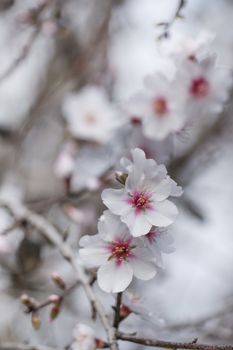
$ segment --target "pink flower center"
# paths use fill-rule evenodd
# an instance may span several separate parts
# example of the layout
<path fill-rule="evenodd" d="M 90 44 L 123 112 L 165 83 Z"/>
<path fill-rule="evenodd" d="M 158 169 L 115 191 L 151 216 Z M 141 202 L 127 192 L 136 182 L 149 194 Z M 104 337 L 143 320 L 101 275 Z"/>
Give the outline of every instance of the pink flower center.
<path fill-rule="evenodd" d="M 131 123 L 134 125 L 140 125 L 141 124 L 141 120 L 140 117 L 136 116 L 131 116 Z"/>
<path fill-rule="evenodd" d="M 109 258 L 109 260 L 113 259 L 114 258 L 117 264 L 119 264 L 123 261 L 126 261 L 130 258 L 134 256 L 133 255 L 132 250 L 136 247 L 131 245 L 130 246 L 131 240 L 124 241 L 122 240 L 118 240 L 120 241 L 115 241 L 110 243 L 108 247 L 108 251 L 109 250 L 111 254 Z"/>
<path fill-rule="evenodd" d="M 130 202 L 132 205 L 134 207 L 140 210 L 143 210 L 149 208 L 150 204 L 150 195 L 146 193 L 143 193 L 135 192 Z"/>
<path fill-rule="evenodd" d="M 88 113 L 85 118 L 87 123 L 87 124 L 92 125 L 92 124 L 96 124 L 97 120 L 97 119 L 95 115 L 91 113 Z"/>
<path fill-rule="evenodd" d="M 190 86 L 190 92 L 193 96 L 198 98 L 200 97 L 204 97 L 208 94 L 209 90 L 209 84 L 207 80 L 203 77 L 198 77 L 200 78 L 193 79 Z"/>
<path fill-rule="evenodd" d="M 152 244 L 155 240 L 155 239 L 158 234 L 158 233 L 155 227 L 152 227 L 150 231 L 145 235 L 145 238 L 148 239 L 149 243 Z"/>
<path fill-rule="evenodd" d="M 153 110 L 156 115 L 163 116 L 168 112 L 168 108 L 166 99 L 163 97 L 156 97 L 153 101 Z"/>
<path fill-rule="evenodd" d="M 151 207 L 151 202 L 150 197 L 151 199 L 151 194 L 144 192 L 134 192 L 133 196 L 128 199 L 128 203 L 136 210 L 136 214 L 138 214 L 143 210 L 152 208 Z"/>

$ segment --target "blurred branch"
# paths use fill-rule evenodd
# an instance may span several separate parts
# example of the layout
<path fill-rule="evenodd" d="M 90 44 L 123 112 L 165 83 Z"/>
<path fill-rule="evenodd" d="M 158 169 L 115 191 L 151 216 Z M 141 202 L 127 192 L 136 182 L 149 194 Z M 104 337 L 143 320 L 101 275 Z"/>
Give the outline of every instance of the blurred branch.
<path fill-rule="evenodd" d="M 164 28 L 163 32 L 159 35 L 158 40 L 167 39 L 170 35 L 170 29 L 171 27 L 174 23 L 177 18 L 183 18 L 182 14 L 181 16 L 181 11 L 182 11 L 186 4 L 186 0 L 179 0 L 178 3 L 177 9 L 176 9 L 175 13 L 172 18 L 169 22 L 162 22 L 157 25 L 161 26 L 165 27 Z"/>
<path fill-rule="evenodd" d="M 104 308 L 100 302 L 96 297 L 85 271 L 82 266 L 79 265 L 77 258 L 70 247 L 67 243 L 63 241 L 62 236 L 45 218 L 29 210 L 24 206 L 19 203 L 15 203 L 7 201 L 0 201 L 0 206 L 4 207 L 18 220 L 23 220 L 27 222 L 36 229 L 58 249 L 61 254 L 71 265 L 75 273 L 77 280 L 79 280 L 83 287 L 85 291 L 86 295 L 89 300 L 91 304 L 95 309 L 100 319 L 107 334 L 110 350 L 118 350 L 118 346 L 116 340 L 115 333 L 115 329 L 111 325 L 107 315 Z"/>
<path fill-rule="evenodd" d="M 117 330 L 121 319 L 120 314 L 120 310 L 122 298 L 122 293 L 117 293 L 116 300 L 116 304 L 114 308 L 115 312 L 113 323 L 113 327 Z"/>
<path fill-rule="evenodd" d="M 59 307 L 66 297 L 78 286 L 79 282 L 80 281 L 75 281 L 72 285 L 65 289 L 63 293 L 55 295 L 57 300 L 53 300 L 55 299 L 49 297 L 46 301 L 40 303 L 34 302 L 28 304 L 30 305 L 25 305 L 27 308 L 25 312 L 27 313 L 36 312 L 45 307 L 52 304 L 59 304 Z M 31 298 L 27 299 L 30 300 L 30 299 Z"/>
<path fill-rule="evenodd" d="M 4 343 L 0 343 L 0 350 L 63 350 L 60 348 L 53 348 L 41 345 L 34 345 L 19 343 L 15 343 L 8 342 Z"/>
<path fill-rule="evenodd" d="M 169 166 L 170 172 L 172 177 L 173 177 L 178 181 L 180 180 L 183 186 L 187 185 L 190 181 L 197 170 L 201 163 L 199 159 L 198 163 L 194 167 L 190 164 L 195 160 L 201 155 L 205 154 L 208 146 L 215 147 L 216 149 L 216 142 L 213 142 L 213 140 L 223 136 L 225 131 L 231 132 L 231 125 L 232 121 L 231 114 L 228 110 L 224 110 L 223 112 L 214 123 L 209 126 L 204 130 L 190 149 L 183 155 L 172 160 Z M 212 158 L 209 153 L 207 158 L 205 158 L 203 162 L 205 166 Z M 180 178 L 182 173 L 182 180 Z M 190 167 L 189 171 L 186 170 Z M 212 152 L 213 154 L 213 147 Z"/>
<path fill-rule="evenodd" d="M 38 29 L 34 29 L 27 43 L 23 48 L 21 53 L 17 59 L 16 57 L 16 59 L 2 75 L 0 75 L 0 83 L 1 83 L 13 73 L 27 56 L 30 52 L 34 42 L 37 37 L 39 33 L 39 31 Z"/>
<path fill-rule="evenodd" d="M 47 198 L 42 198 L 30 199 L 26 201 L 26 205 L 31 209 L 36 211 L 40 211 L 40 210 L 44 211 L 48 209 L 50 207 L 55 204 L 60 204 L 60 205 L 68 203 L 75 205 L 81 200 L 82 200 L 87 197 L 86 196 L 96 193 L 102 189 L 101 185 L 100 188 L 96 190 L 90 190 L 87 186 L 82 189 L 76 192 L 68 192 L 68 193 L 53 197 Z M 106 179 L 110 174 L 111 176 L 111 171 L 113 170 L 113 166 L 111 164 L 107 169 L 103 171 L 103 172 L 98 178 L 98 179 L 101 183 L 106 184 Z"/>
<path fill-rule="evenodd" d="M 203 332 L 203 328 L 208 321 L 219 320 L 233 313 L 233 303 L 231 302 L 226 302 L 221 309 L 214 312 L 202 318 L 201 318 L 194 320 L 186 320 L 186 322 L 178 323 L 176 324 L 166 325 L 166 329 L 170 331 L 178 331 L 187 329 L 191 329 L 202 330 Z"/>
<path fill-rule="evenodd" d="M 46 7 L 48 3 L 44 2 L 45 3 L 41 2 L 43 3 L 35 9 L 31 10 L 32 15 L 35 25 L 34 29 L 30 36 L 28 41 L 21 51 L 21 53 L 16 59 L 2 75 L 0 75 L 0 83 L 4 81 L 7 77 L 11 75 L 25 59 L 29 54 L 34 43 L 40 31 L 39 28 L 38 23 L 38 19 L 40 15 Z"/>
<path fill-rule="evenodd" d="M 180 342 L 164 341 L 155 339 L 151 339 L 136 337 L 133 335 L 127 334 L 120 332 L 117 333 L 117 338 L 121 340 L 130 342 L 147 346 L 171 349 L 180 349 L 211 350 L 233 350 L 233 346 L 227 345 L 212 345 L 197 343 L 197 338 L 196 340 L 195 338 L 193 342 Z"/>
<path fill-rule="evenodd" d="M 8 10 L 14 5 L 15 1 L 16 0 L 1 0 L 0 5 L 0 11 L 4 11 Z"/>

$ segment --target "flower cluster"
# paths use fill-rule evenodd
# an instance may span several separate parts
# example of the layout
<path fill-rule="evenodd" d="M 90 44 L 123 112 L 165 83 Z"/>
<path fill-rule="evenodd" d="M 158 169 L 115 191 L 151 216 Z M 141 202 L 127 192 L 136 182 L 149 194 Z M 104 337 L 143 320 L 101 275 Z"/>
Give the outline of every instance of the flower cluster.
<path fill-rule="evenodd" d="M 217 114 L 221 112 L 229 94 L 229 90 L 232 85 L 232 77 L 227 70 L 216 67 L 214 57 L 209 55 L 199 60 L 194 52 L 186 56 L 178 56 L 176 63 L 176 74 L 170 81 L 166 76 L 159 73 L 146 77 L 144 83 L 144 89 L 129 100 L 125 107 L 129 117 L 141 121 L 143 132 L 147 138 L 158 140 L 162 140 L 171 133 L 175 133 L 181 131 L 189 120 L 192 120 L 198 116 L 204 116 L 210 114 Z"/>
<path fill-rule="evenodd" d="M 141 149 L 134 149 L 132 152 L 132 161 L 122 157 L 121 163 L 125 171 L 125 183 L 123 189 L 105 189 L 102 194 L 102 198 L 104 203 L 108 208 L 101 217 L 98 224 L 98 234 L 91 236 L 85 236 L 81 238 L 80 243 L 81 248 L 79 252 L 81 258 L 87 267 L 98 267 L 97 278 L 100 287 L 103 291 L 116 293 L 123 291 L 128 287 L 134 275 L 137 279 L 148 280 L 155 276 L 157 265 L 161 266 L 161 252 L 167 252 L 171 251 L 171 242 L 170 235 L 162 229 L 173 223 L 178 213 L 176 206 L 168 199 L 169 196 L 179 196 L 182 192 L 181 188 L 171 179 L 167 173 L 165 166 L 159 165 L 152 159 L 146 159 L 145 154 Z"/>

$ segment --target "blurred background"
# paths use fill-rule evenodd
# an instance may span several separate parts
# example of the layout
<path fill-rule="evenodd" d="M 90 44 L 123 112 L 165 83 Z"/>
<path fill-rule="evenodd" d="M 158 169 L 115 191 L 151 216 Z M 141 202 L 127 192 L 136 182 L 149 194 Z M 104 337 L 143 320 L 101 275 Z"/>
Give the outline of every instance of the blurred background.
<path fill-rule="evenodd" d="M 180 214 L 177 221 L 170 229 L 174 239 L 175 253 L 164 256 L 165 269 L 161 269 L 155 279 L 146 283 L 134 282 L 130 291 L 140 296 L 137 314 L 132 314 L 120 325 L 123 330 L 158 338 L 190 341 L 196 337 L 203 342 L 233 344 L 233 228 L 233 184 L 232 91 L 221 115 L 207 116 L 186 127 L 184 131 L 159 143 L 142 140 L 136 125 L 130 138 L 126 137 L 129 127 L 124 128 L 106 144 L 76 140 L 69 131 L 64 111 L 64 102 L 70 92 L 77 93 L 84 87 L 93 84 L 103 86 L 116 107 L 142 88 L 145 75 L 161 72 L 172 75 L 174 70 L 170 54 L 197 40 L 205 42 L 207 51 L 216 53 L 216 61 L 219 66 L 233 69 L 233 34 L 231 27 L 233 16 L 233 2 L 229 0 L 187 0 L 182 10 L 182 18 L 172 19 L 179 3 L 175 0 L 97 0 L 56 0 L 46 1 L 24 0 L 0 0 L 0 196 L 23 202 L 31 209 L 47 217 L 66 237 L 67 241 L 77 251 L 80 236 L 87 233 L 95 233 L 97 220 L 103 209 L 100 195 L 103 188 L 110 185 L 114 186 L 114 167 L 122 156 L 132 147 L 144 145 L 148 152 L 156 154 L 155 159 L 166 164 L 172 177 L 184 188 L 184 195 L 177 200 Z M 0 210 L 0 344 L 5 341 L 28 342 L 63 348 L 72 342 L 72 330 L 77 322 L 83 322 L 93 326 L 98 337 L 104 337 L 101 325 L 91 319 L 90 307 L 81 288 L 76 288 L 65 300 L 62 311 L 56 320 L 50 322 L 48 309 L 44 308 L 40 313 L 42 323 L 39 331 L 34 329 L 20 302 L 21 293 L 26 293 L 41 301 L 60 291 L 50 279 L 53 272 L 59 273 L 70 286 L 74 281 L 72 270 L 55 249 L 30 227 L 17 223 L 5 209 Z M 102 292 L 94 285 L 96 292 L 109 307 L 114 303 L 113 297 Z M 121 349 L 141 349 L 141 346 L 121 343 Z M 160 22 L 172 22 L 167 35 L 163 36 L 164 28 Z"/>

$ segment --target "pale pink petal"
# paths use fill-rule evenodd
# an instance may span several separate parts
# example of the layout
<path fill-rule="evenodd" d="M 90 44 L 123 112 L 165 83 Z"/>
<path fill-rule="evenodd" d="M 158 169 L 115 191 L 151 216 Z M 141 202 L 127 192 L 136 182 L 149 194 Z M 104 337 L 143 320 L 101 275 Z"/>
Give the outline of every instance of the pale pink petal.
<path fill-rule="evenodd" d="M 102 199 L 104 203 L 112 212 L 113 213 L 117 215 L 123 215 L 129 211 L 131 206 L 130 205 L 127 201 L 128 199 L 127 195 L 125 193 L 124 189 L 105 189 L 102 193 Z"/>
<path fill-rule="evenodd" d="M 131 267 L 128 262 L 123 262 L 119 265 L 116 264 L 114 260 L 110 261 L 100 267 L 97 273 L 97 280 L 100 287 L 100 288 L 106 292 L 109 292 L 116 293 L 124 291 L 128 286 L 132 280 L 133 275 L 133 271 Z"/>
<path fill-rule="evenodd" d="M 163 200 L 165 201 L 154 203 L 154 208 L 146 211 L 146 216 L 151 225 L 162 227 L 165 227 L 173 223 L 177 217 L 178 211 L 176 207 L 173 203 L 168 200 Z"/>
<path fill-rule="evenodd" d="M 176 182 L 169 177 L 169 178 L 171 182 L 171 194 L 169 195 L 176 197 L 177 197 L 181 196 L 183 192 L 182 187 L 178 186 Z"/>
<path fill-rule="evenodd" d="M 109 256 L 109 253 L 106 248 L 106 245 L 100 241 L 99 240 L 97 241 L 95 236 L 84 236 L 81 243 L 84 247 L 79 250 L 79 254 L 81 259 L 87 267 L 97 267 L 106 262 Z M 86 246 L 85 248 L 84 244 L 86 240 Z M 91 242 L 93 243 L 91 246 Z"/>
<path fill-rule="evenodd" d="M 121 222 L 120 217 L 113 214 L 108 210 L 105 210 L 98 223 L 98 232 L 99 232 L 102 239 L 106 241 L 111 241 L 130 238 L 129 234 L 127 232 L 127 228 L 125 224 Z"/>
<path fill-rule="evenodd" d="M 172 185 L 171 184 L 170 179 L 167 178 L 162 181 L 157 185 L 156 186 L 153 190 L 153 199 L 156 201 L 162 201 L 166 199 L 170 194 L 171 193 L 171 189 Z"/>
<path fill-rule="evenodd" d="M 138 213 L 137 214 L 133 208 L 131 211 L 131 212 L 126 215 L 121 217 L 122 221 L 127 225 L 129 229 L 131 234 L 135 237 L 138 237 L 144 235 L 148 233 L 152 226 L 152 225 L 148 220 L 146 217 L 144 212 L 143 211 Z"/>
<path fill-rule="evenodd" d="M 150 261 L 143 260 L 139 258 L 135 258 L 130 261 L 135 277 L 142 280 L 148 280 L 153 278 L 156 274 L 156 267 L 154 263 Z"/>

